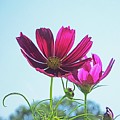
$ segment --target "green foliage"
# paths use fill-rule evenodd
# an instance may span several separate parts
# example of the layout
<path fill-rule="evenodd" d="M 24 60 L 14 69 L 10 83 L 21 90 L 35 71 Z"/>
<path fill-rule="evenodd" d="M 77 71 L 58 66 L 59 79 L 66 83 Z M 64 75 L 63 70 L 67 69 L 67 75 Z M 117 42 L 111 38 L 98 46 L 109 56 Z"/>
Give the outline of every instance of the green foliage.
<path fill-rule="evenodd" d="M 56 120 L 60 120 L 58 119 L 66 120 L 70 120 L 68 119 L 73 117 L 74 116 L 78 116 L 76 115 L 80 116 L 74 119 L 75 120 L 83 120 L 83 115 L 81 118 L 80 115 L 83 114 L 84 114 L 84 108 L 83 104 L 74 101 L 69 99 L 64 99 L 58 107 L 56 111 L 56 113 L 57 117 L 53 119 Z M 35 119 L 38 120 L 47 120 L 47 116 L 48 117 L 50 113 L 50 109 L 49 100 L 42 102 L 41 101 L 39 105 L 39 102 L 35 102 L 31 105 L 34 109 L 35 107 Z M 20 106 L 15 112 L 15 113 L 10 116 L 9 119 L 10 120 L 33 120 L 32 115 L 30 109 L 24 106 Z M 88 107 L 87 109 L 89 114 L 92 114 L 96 116 L 89 115 L 91 116 L 88 117 L 92 120 L 98 120 L 98 115 L 102 114 L 101 113 L 100 109 L 98 105 L 91 101 L 88 101 Z M 55 98 L 53 101 L 53 107 L 55 107 L 58 102 L 60 98 Z M 67 116 L 69 117 L 66 117 Z"/>

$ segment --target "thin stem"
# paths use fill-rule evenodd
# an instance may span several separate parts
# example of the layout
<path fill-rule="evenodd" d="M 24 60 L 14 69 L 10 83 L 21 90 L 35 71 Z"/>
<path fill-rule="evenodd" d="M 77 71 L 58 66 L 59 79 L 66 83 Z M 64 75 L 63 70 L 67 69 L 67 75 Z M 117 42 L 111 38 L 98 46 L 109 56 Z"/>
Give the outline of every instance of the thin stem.
<path fill-rule="evenodd" d="M 53 113 L 53 103 L 52 94 L 53 82 L 53 77 L 51 77 L 50 88 L 50 109 Z"/>
<path fill-rule="evenodd" d="M 84 97 L 84 108 L 85 120 L 87 120 L 87 94 L 85 92 Z"/>
<path fill-rule="evenodd" d="M 57 103 L 54 109 L 56 111 L 58 107 L 61 103 L 66 97 L 66 95 L 62 97 Z"/>
<path fill-rule="evenodd" d="M 37 106 L 41 104 L 41 103 L 46 101 L 51 99 L 46 99 L 44 100 L 43 100 L 39 102 L 34 106 L 33 111 L 36 111 Z"/>
<path fill-rule="evenodd" d="M 120 114 L 116 116 L 113 120 L 116 120 L 119 116 L 120 118 Z"/>
<path fill-rule="evenodd" d="M 72 110 L 68 115 L 69 116 L 76 110 L 80 107 L 84 105 L 82 104 L 79 105 Z"/>
<path fill-rule="evenodd" d="M 69 120 L 73 120 L 80 117 L 86 116 L 86 114 L 81 114 L 76 116 L 75 116 L 71 118 L 69 118 Z M 89 116 L 93 116 L 93 114 L 88 114 Z M 86 120 L 86 119 L 85 118 L 85 120 Z"/>
<path fill-rule="evenodd" d="M 15 92 L 11 93 L 10 93 L 6 95 L 3 99 L 3 106 L 6 107 L 8 106 L 5 106 L 5 99 L 9 96 L 13 95 L 17 95 L 23 97 L 24 99 L 27 103 L 32 113 L 32 116 L 34 120 L 36 120 L 35 115 L 34 117 L 34 112 L 32 108 L 32 107 L 27 99 L 23 94 Z"/>
<path fill-rule="evenodd" d="M 9 96 L 14 95 L 18 95 L 23 97 L 27 103 L 31 111 L 32 111 L 31 105 L 30 104 L 26 97 L 20 93 L 14 92 L 12 93 L 10 93 L 6 95 L 3 99 L 3 106 L 6 107 L 7 107 L 5 104 L 5 99 Z"/>
<path fill-rule="evenodd" d="M 62 76 L 61 78 L 63 89 L 65 92 L 64 80 L 63 82 Z"/>
<path fill-rule="evenodd" d="M 66 80 L 66 87 L 67 89 L 68 81 L 68 80 Z"/>

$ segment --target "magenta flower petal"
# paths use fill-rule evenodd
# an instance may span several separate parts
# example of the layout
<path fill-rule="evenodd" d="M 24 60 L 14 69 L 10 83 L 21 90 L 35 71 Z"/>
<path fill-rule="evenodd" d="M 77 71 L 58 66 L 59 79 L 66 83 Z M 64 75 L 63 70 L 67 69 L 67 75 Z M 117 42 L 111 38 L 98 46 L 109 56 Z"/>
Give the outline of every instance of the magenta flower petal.
<path fill-rule="evenodd" d="M 110 60 L 110 62 L 107 68 L 104 73 L 101 77 L 100 80 L 104 79 L 109 73 L 111 70 L 115 61 L 113 58 Z"/>
<path fill-rule="evenodd" d="M 67 57 L 63 59 L 63 62 L 65 62 L 69 64 L 69 63 L 74 62 L 81 59 L 81 58 L 85 56 L 91 47 L 93 42 L 89 40 L 91 39 L 91 37 L 85 36 L 82 40 L 74 49 Z"/>
<path fill-rule="evenodd" d="M 90 63 L 92 62 L 90 61 L 89 61 L 85 62 L 85 63 L 82 68 L 83 68 L 87 71 L 90 72 L 90 71 L 92 67 Z"/>
<path fill-rule="evenodd" d="M 93 65 L 98 64 L 101 66 L 101 70 L 102 68 L 102 64 L 101 60 L 98 55 L 94 54 L 92 54 L 93 61 Z"/>
<path fill-rule="evenodd" d="M 36 68 L 37 71 L 46 75 L 51 77 L 55 77 L 54 76 L 53 74 L 50 74 L 46 72 L 45 71 L 44 69 Z"/>
<path fill-rule="evenodd" d="M 53 35 L 50 29 L 42 28 L 38 29 L 36 31 L 36 37 L 37 43 L 40 49 L 46 58 L 47 58 L 54 55 L 54 42 Z"/>
<path fill-rule="evenodd" d="M 32 67 L 36 68 L 43 69 L 47 68 L 47 64 L 40 62 L 34 59 L 28 55 L 22 50 L 20 51 L 22 52 L 24 56 Z"/>
<path fill-rule="evenodd" d="M 70 27 L 65 27 L 67 28 L 62 27 L 59 31 L 56 38 L 55 45 L 55 56 L 60 57 L 58 58 L 62 58 L 67 55 L 68 51 L 69 52 L 73 45 L 75 37 L 75 30 L 71 29 L 70 31 Z"/>
<path fill-rule="evenodd" d="M 62 65 L 61 68 L 67 71 L 73 71 L 82 67 L 86 62 L 91 60 L 92 59 L 88 58 L 87 59 L 79 61 L 79 62 L 69 64 L 65 65 Z"/>
<path fill-rule="evenodd" d="M 21 36 L 16 38 L 20 46 L 25 52 L 27 54 L 32 58 L 41 62 L 45 62 L 46 60 L 42 55 L 34 44 L 29 38 L 22 34 L 22 33 L 21 31 L 20 35 Z"/>
<path fill-rule="evenodd" d="M 82 68 L 81 68 L 78 73 L 78 76 L 79 82 L 80 80 L 82 84 L 82 81 L 88 80 L 87 79 L 89 73 L 85 70 Z"/>
<path fill-rule="evenodd" d="M 45 73 L 46 72 L 49 74 L 53 74 L 55 76 L 60 77 L 64 75 L 69 73 L 69 71 L 65 71 L 65 70 L 59 68 L 54 70 L 50 68 L 46 68 L 48 69 L 45 69 Z"/>
<path fill-rule="evenodd" d="M 101 70 L 101 66 L 99 64 L 95 64 L 91 69 L 90 71 L 90 75 L 91 75 L 94 81 L 94 85 L 95 84 L 99 82 L 99 79 L 100 75 L 99 77 Z"/>
<path fill-rule="evenodd" d="M 72 74 L 71 74 L 66 77 L 69 81 L 70 81 L 76 84 L 80 84 L 79 83 L 78 77 L 76 80 Z"/>

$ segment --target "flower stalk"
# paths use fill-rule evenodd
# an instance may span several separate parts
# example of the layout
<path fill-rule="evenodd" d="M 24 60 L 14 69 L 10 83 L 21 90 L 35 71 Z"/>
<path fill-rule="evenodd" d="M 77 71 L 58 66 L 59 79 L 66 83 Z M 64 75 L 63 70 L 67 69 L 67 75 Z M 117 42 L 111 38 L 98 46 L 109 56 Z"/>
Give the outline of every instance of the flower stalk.
<path fill-rule="evenodd" d="M 85 120 L 87 120 L 87 95 L 88 94 L 84 93 L 84 108 Z"/>
<path fill-rule="evenodd" d="M 53 77 L 51 77 L 50 86 L 50 109 L 53 114 L 53 104 L 52 95 L 53 83 Z"/>

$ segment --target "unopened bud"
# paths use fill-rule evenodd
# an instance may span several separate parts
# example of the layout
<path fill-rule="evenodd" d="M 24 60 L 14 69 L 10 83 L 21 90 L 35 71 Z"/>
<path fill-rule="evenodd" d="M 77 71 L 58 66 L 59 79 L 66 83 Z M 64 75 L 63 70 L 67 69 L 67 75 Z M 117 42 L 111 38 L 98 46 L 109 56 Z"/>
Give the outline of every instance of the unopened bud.
<path fill-rule="evenodd" d="M 66 96 L 70 99 L 72 99 L 74 97 L 74 93 L 72 89 L 70 88 L 66 88 L 65 91 Z"/>
<path fill-rule="evenodd" d="M 113 120 L 114 115 L 113 114 L 112 110 L 110 108 L 106 107 L 106 112 L 103 117 L 103 120 Z"/>

